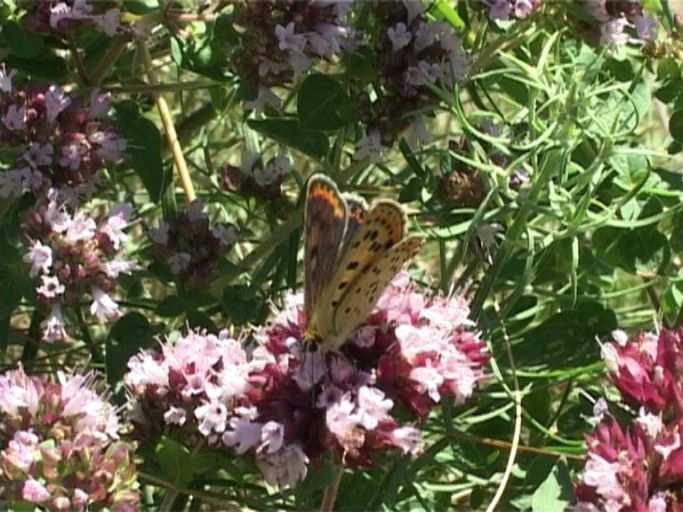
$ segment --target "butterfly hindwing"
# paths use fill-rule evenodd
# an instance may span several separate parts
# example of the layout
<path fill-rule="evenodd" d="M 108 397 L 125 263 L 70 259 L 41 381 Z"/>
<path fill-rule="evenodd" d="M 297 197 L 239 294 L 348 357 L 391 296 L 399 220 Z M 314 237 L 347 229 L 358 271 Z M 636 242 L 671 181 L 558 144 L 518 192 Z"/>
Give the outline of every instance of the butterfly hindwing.
<path fill-rule="evenodd" d="M 424 244 L 425 238 L 421 236 L 409 236 L 384 252 L 365 270 L 350 285 L 335 309 L 334 320 L 334 335 L 329 340 L 324 340 L 325 346 L 330 349 L 337 349 L 348 337 L 370 314 L 384 291 L 391 281 L 407 261 L 411 260 Z"/>
<path fill-rule="evenodd" d="M 404 236 L 406 219 L 400 204 L 387 200 L 383 200 L 376 203 L 367 216 L 364 223 L 356 230 L 355 234 L 350 240 L 338 263 L 337 270 L 330 285 L 328 298 L 328 289 L 324 292 L 331 308 L 336 308 L 350 283 L 384 252 L 399 242 Z"/>
<path fill-rule="evenodd" d="M 341 259 L 351 244 L 357 231 L 364 222 L 368 213 L 366 202 L 361 198 L 351 196 L 353 197 L 346 197 L 348 216 L 342 247 L 338 255 L 338 259 Z"/>
<path fill-rule="evenodd" d="M 304 269 L 305 269 L 304 284 L 305 310 L 310 321 L 318 305 L 324 287 L 334 272 L 337 259 L 344 237 L 348 213 L 346 203 L 333 182 L 322 174 L 316 174 L 309 180 L 306 197 L 304 226 L 305 230 Z"/>

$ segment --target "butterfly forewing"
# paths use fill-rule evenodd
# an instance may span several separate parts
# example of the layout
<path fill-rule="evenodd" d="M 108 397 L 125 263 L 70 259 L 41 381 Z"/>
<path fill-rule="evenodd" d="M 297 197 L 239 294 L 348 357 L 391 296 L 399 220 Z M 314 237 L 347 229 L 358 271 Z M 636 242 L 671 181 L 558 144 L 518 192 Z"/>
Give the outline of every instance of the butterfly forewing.
<path fill-rule="evenodd" d="M 411 260 L 424 244 L 425 239 L 421 236 L 412 236 L 404 239 L 380 255 L 348 288 L 335 309 L 334 320 L 334 335 L 327 340 L 322 340 L 327 349 L 336 350 L 361 323 L 366 320 L 384 291 L 391 281 L 407 261 Z"/>
<path fill-rule="evenodd" d="M 322 291 L 318 305 L 313 313 L 312 323 L 324 344 L 337 333 L 334 324 L 335 312 L 342 298 L 351 284 L 379 257 L 403 238 L 405 226 L 405 216 L 399 204 L 392 201 L 381 201 L 376 203 L 360 225 L 356 229 L 354 234 L 348 241 L 346 246 L 337 263 L 335 272 L 331 274 L 327 285 Z"/>
<path fill-rule="evenodd" d="M 336 272 L 330 284 L 328 298 L 328 289 L 324 292 L 331 308 L 336 308 L 341 298 L 346 292 L 347 288 L 366 268 L 391 247 L 395 245 L 403 238 L 405 229 L 405 215 L 400 205 L 392 201 L 384 200 L 375 204 L 367 216 L 364 223 L 357 229 L 354 236 L 348 241 L 348 246 L 341 256 Z"/>
<path fill-rule="evenodd" d="M 335 271 L 335 267 L 344 237 L 347 219 L 347 208 L 346 203 L 333 182 L 323 175 L 318 174 L 311 178 L 308 183 L 305 211 L 305 245 L 304 264 L 305 268 L 304 285 L 305 309 L 309 324 L 319 303 L 323 289 Z"/>

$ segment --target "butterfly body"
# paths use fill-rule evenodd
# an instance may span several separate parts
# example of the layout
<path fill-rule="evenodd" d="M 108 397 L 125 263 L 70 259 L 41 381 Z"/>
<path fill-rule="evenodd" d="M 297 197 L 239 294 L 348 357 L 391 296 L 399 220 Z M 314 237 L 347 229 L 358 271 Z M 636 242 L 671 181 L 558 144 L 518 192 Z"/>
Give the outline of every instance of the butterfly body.
<path fill-rule="evenodd" d="M 306 341 L 319 345 L 328 350 L 337 350 L 367 317 L 375 306 L 385 288 L 404 264 L 414 256 L 424 243 L 424 238 L 419 236 L 405 237 L 406 219 L 402 206 L 392 200 L 379 200 L 369 210 L 363 200 L 356 198 L 345 199 L 339 192 L 335 184 L 324 175 L 316 174 L 309 180 L 306 199 L 305 224 L 306 237 L 305 250 L 305 309 L 307 318 Z"/>

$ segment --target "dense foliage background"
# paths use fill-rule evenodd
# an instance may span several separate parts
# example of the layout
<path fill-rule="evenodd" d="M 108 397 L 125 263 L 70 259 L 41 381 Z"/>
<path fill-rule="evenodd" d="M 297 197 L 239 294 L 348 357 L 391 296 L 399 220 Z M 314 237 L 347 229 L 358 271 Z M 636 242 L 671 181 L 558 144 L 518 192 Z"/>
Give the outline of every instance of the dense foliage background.
<path fill-rule="evenodd" d="M 600 343 L 683 325 L 683 178 L 680 170 L 683 139 L 683 33 L 675 4 L 623 0 L 373 1 L 5 0 L 0 8 L 0 340 L 3 367 L 35 376 L 7 373 L 0 385 L 0 486 L 9 506 L 142 508 L 307 509 L 320 507 L 324 494 L 340 510 L 488 508 L 554 511 L 576 504 L 573 487 L 585 465 L 586 439 L 602 416 L 603 397 L 623 422 L 639 410 L 608 382 Z M 376 450 L 363 463 L 325 454 L 286 486 L 248 457 L 216 442 L 193 417 L 130 415 L 133 396 L 139 404 L 159 389 L 139 377 L 155 365 L 151 357 L 134 368 L 127 364 L 142 349 L 159 349 L 159 340 L 188 343 L 184 358 L 214 334 L 239 341 L 230 350 L 252 347 L 302 285 L 304 183 L 316 171 L 330 176 L 343 192 L 401 201 L 409 215 L 409 231 L 426 235 L 427 243 L 409 269 L 417 291 L 467 298 L 460 305 L 472 321 L 452 326 L 487 343 L 490 360 L 470 393 L 440 396 L 417 422 L 404 409 L 391 414 L 421 431 L 422 450 Z M 612 510 L 632 510 L 637 496 L 664 496 L 648 510 L 674 510 L 679 505 L 681 472 L 631 488 Z M 91 368 L 102 378 L 79 376 Z M 99 487 L 84 475 L 102 477 Z M 70 395 L 86 397 L 68 406 Z"/>

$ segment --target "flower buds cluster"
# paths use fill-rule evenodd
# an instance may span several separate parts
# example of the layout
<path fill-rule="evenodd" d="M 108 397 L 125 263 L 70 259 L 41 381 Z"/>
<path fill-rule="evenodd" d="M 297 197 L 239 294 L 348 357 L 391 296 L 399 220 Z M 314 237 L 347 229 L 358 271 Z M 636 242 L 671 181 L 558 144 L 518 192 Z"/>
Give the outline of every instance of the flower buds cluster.
<path fill-rule="evenodd" d="M 152 242 L 152 252 L 155 259 L 167 267 L 184 288 L 194 288 L 204 285 L 212 279 L 217 263 L 234 245 L 238 239 L 237 228 L 231 224 L 218 224 L 212 227 L 207 214 L 201 201 L 195 200 L 172 222 L 163 221 L 156 227 L 149 228 L 149 236 Z"/>
<path fill-rule="evenodd" d="M 246 196 L 256 196 L 265 199 L 274 199 L 281 196 L 281 186 L 284 179 L 291 169 L 291 161 L 284 155 L 279 155 L 273 158 L 263 165 L 257 155 L 246 152 L 242 152 L 241 166 L 226 165 L 222 171 L 222 177 L 223 187 L 228 191 Z"/>
<path fill-rule="evenodd" d="M 603 345 L 603 355 L 611 380 L 619 391 L 623 400 L 632 409 L 632 419 L 627 423 L 603 412 L 600 422 L 593 433 L 587 437 L 588 453 L 585 467 L 577 483 L 575 492 L 578 499 L 576 510 L 588 511 L 607 510 L 621 511 L 634 510 L 677 510 L 683 496 L 681 490 L 683 483 L 683 446 L 680 439 L 683 426 L 683 381 L 680 370 L 683 364 L 683 328 L 676 331 L 662 330 L 659 335 L 641 334 L 630 340 L 620 331 L 615 332 L 615 342 Z"/>
<path fill-rule="evenodd" d="M 33 0 L 28 7 L 29 12 L 24 21 L 26 28 L 37 33 L 52 33 L 61 37 L 65 37 L 82 26 L 87 25 L 94 26 L 109 36 L 113 36 L 119 31 L 121 22 L 120 9 L 116 7 L 117 2 L 113 1 L 75 0 Z"/>
<path fill-rule="evenodd" d="M 605 0 L 601 1 L 585 1 L 580 3 L 586 14 L 574 20 L 580 32 L 593 42 L 599 44 L 612 44 L 621 45 L 636 41 L 652 41 L 656 38 L 657 28 L 657 20 L 646 16 L 643 11 L 642 4 L 640 0 L 626 2 L 618 0 Z"/>
<path fill-rule="evenodd" d="M 384 147 L 390 147 L 402 131 L 411 125 L 415 129 L 418 143 L 428 142 L 431 138 L 419 113 L 432 110 L 438 103 L 438 99 L 428 86 L 432 85 L 449 88 L 464 80 L 468 71 L 468 63 L 460 39 L 456 36 L 452 26 L 442 21 L 429 21 L 424 15 L 424 6 L 417 0 L 397 1 L 378 1 L 373 4 L 372 9 L 378 24 L 378 35 L 374 50 L 379 88 L 375 88 L 375 99 L 366 93 L 360 96 L 359 105 L 361 119 L 367 126 L 368 137 L 359 142 L 356 158 L 368 156 L 373 157 Z"/>
<path fill-rule="evenodd" d="M 88 107 L 84 106 L 83 98 L 72 97 L 59 86 L 31 86 L 24 89 L 16 89 L 12 83 L 16 72 L 0 69 L 0 143 L 14 156 L 10 171 L 0 172 L 0 198 L 17 196 L 27 190 L 33 191 L 44 190 L 50 187 L 62 189 L 90 190 L 97 182 L 97 172 L 103 168 L 105 162 L 119 160 L 126 145 L 106 117 L 110 106 L 110 97 L 92 93 Z"/>
<path fill-rule="evenodd" d="M 5 503 L 10 503 L 21 509 L 41 506 L 48 510 L 84 510 L 107 508 L 114 510 L 136 510 L 139 499 L 133 455 L 134 447 L 118 439 L 119 421 L 114 409 L 105 398 L 94 391 L 95 374 L 67 376 L 59 371 L 56 384 L 28 375 L 20 368 L 0 375 L 0 474 L 0 492 Z"/>
<path fill-rule="evenodd" d="M 242 0 L 236 3 L 234 20 L 241 34 L 240 41 L 231 60 L 235 73 L 242 78 L 257 95 L 256 99 L 245 104 L 246 108 L 262 111 L 266 104 L 279 109 L 280 99 L 271 92 L 270 87 L 291 84 L 298 76 L 312 67 L 316 61 L 329 61 L 355 46 L 352 31 L 345 19 L 352 2 L 341 0 L 306 0 L 302 1 L 274 0 L 252 1 Z"/>
<path fill-rule="evenodd" d="M 29 277 L 39 280 L 36 292 L 39 300 L 51 308 L 50 316 L 42 323 L 44 341 L 54 341 L 66 337 L 63 307 L 76 307 L 88 293 L 92 298 L 90 312 L 104 322 L 120 317 L 118 305 L 110 295 L 115 289 L 116 279 L 122 274 L 129 274 L 138 267 L 135 263 L 124 258 L 122 249 L 129 236 L 125 232 L 132 206 L 125 204 L 112 208 L 108 215 L 103 217 L 93 217 L 82 209 L 72 214 L 71 209 L 55 190 L 50 190 L 45 198 L 28 214 L 23 228 L 30 242 L 23 259 L 30 266 Z"/>
<path fill-rule="evenodd" d="M 461 297 L 440 297 L 418 291 L 403 273 L 390 286 L 367 321 L 336 353 L 310 350 L 304 345 L 305 317 L 300 294 L 288 296 L 285 310 L 277 312 L 271 324 L 258 330 L 255 337 L 259 343 L 249 358 L 238 342 L 223 332 L 217 336 L 195 331 L 177 340 L 175 345 L 163 344 L 161 353 L 141 353 L 129 362 L 130 371 L 124 379 L 130 392 L 137 400 L 136 417 L 148 434 L 160 422 L 176 427 L 178 434 L 196 442 L 202 438 L 214 446 L 232 447 L 237 454 L 251 454 L 270 484 L 293 485 L 306 475 L 308 466 L 330 453 L 349 466 L 371 466 L 374 454 L 391 449 L 413 454 L 420 451 L 420 431 L 392 414 L 400 403 L 416 419 L 423 419 L 444 397 L 451 396 L 460 404 L 470 397 L 483 375 L 483 365 L 489 360 L 476 334 L 472 332 L 467 302 Z"/>

